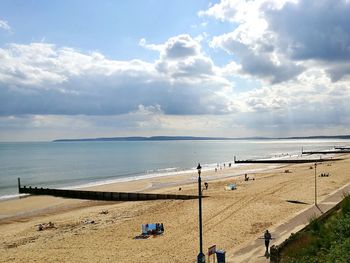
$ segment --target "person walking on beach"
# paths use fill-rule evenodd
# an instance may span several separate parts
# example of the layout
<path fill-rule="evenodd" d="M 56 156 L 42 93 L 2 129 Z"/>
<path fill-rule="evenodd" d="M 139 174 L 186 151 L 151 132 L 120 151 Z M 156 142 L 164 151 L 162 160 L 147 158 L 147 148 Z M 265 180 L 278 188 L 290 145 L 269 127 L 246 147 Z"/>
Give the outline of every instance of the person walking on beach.
<path fill-rule="evenodd" d="M 264 234 L 265 246 L 266 248 L 265 255 L 269 253 L 269 243 L 272 238 L 270 233 L 267 229 Z"/>

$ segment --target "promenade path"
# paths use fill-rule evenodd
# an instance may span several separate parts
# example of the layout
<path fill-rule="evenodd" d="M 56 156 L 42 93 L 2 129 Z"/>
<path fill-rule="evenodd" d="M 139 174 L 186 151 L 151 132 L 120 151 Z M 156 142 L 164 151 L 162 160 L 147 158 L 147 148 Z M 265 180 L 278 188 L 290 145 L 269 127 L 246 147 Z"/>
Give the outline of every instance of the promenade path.
<path fill-rule="evenodd" d="M 345 194 L 350 194 L 350 183 L 341 188 L 328 195 L 328 196 L 318 203 L 317 208 L 314 204 L 310 207 L 305 209 L 289 220 L 275 227 L 268 228 L 275 239 L 270 242 L 270 246 L 274 244 L 278 245 L 279 244 L 289 237 L 291 233 L 296 233 L 309 223 L 310 218 L 318 216 L 332 208 L 343 199 Z M 256 239 L 249 244 L 245 247 L 240 249 L 237 251 L 233 251 L 232 255 L 227 255 L 226 262 L 233 263 L 266 263 L 270 260 L 264 256 L 265 253 L 264 240 L 260 239 Z M 260 234 L 263 236 L 263 233 Z"/>

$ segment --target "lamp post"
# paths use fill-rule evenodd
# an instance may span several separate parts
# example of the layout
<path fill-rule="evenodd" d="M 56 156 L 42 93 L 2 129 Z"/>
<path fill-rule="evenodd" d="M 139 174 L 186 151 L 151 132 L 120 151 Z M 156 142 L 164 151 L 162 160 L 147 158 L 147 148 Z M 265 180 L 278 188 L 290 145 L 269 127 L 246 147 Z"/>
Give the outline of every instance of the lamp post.
<path fill-rule="evenodd" d="M 316 172 L 317 163 L 314 164 L 315 168 L 315 206 L 317 206 L 317 179 L 316 181 L 317 175 L 317 170 Z"/>
<path fill-rule="evenodd" d="M 199 162 L 197 167 L 198 175 L 198 191 L 199 209 L 199 239 L 200 251 L 197 257 L 197 263 L 205 263 L 205 256 L 203 252 L 202 245 L 202 199 L 201 180 L 201 166 Z"/>

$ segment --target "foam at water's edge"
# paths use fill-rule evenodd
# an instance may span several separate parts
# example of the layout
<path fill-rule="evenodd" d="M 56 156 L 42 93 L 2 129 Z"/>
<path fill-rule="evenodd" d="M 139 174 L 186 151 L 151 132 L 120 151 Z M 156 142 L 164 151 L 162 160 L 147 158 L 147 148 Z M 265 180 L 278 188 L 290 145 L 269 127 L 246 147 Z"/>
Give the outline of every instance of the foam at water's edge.
<path fill-rule="evenodd" d="M 83 183 L 78 185 L 62 187 L 56 187 L 59 189 L 78 189 L 98 186 L 116 183 L 128 182 L 145 179 L 168 176 L 173 176 L 193 173 L 195 176 L 197 172 L 195 167 L 188 169 L 183 169 L 176 167 L 172 167 L 168 168 L 156 169 L 153 170 L 145 171 L 145 173 L 126 177 L 113 179 L 94 181 L 95 182 Z M 296 159 L 301 158 L 314 159 L 323 158 L 325 155 L 309 156 L 301 155 L 291 151 L 291 154 L 281 153 L 276 153 L 272 154 L 268 157 L 262 158 L 263 159 L 289 159 L 287 158 Z M 239 167 L 246 166 L 248 167 L 252 164 L 235 164 L 233 160 L 219 163 L 202 164 L 202 171 L 208 171 L 213 170 L 216 168 L 223 168 L 223 164 L 225 163 L 227 168 L 230 167 L 226 164 L 231 163 L 231 167 Z M 0 201 L 14 199 L 26 196 L 26 194 L 10 194 L 6 195 L 0 196 Z M 247 170 L 247 172 L 253 172 L 253 170 Z M 238 172 L 236 175 L 242 174 L 242 172 Z M 335 155 L 328 155 L 332 157 Z"/>
<path fill-rule="evenodd" d="M 114 179 L 102 180 L 71 186 L 61 187 L 57 187 L 57 189 L 79 189 L 104 185 L 116 183 L 129 182 L 138 180 L 154 178 L 158 177 L 171 176 L 190 174 L 192 173 L 197 174 L 196 166 L 192 168 L 185 170 L 181 170 L 181 168 L 172 167 L 172 168 L 155 169 L 151 171 L 147 171 L 143 174 Z M 219 165 L 231 163 L 233 168 L 234 167 L 249 166 L 249 164 L 234 164 L 233 161 L 226 161 L 228 162 L 223 162 L 219 164 L 215 163 L 207 164 L 202 164 L 202 171 L 208 171 L 213 170 Z M 12 194 L 0 196 L 0 201 L 14 199 L 22 197 L 27 196 L 27 194 Z"/>
<path fill-rule="evenodd" d="M 122 178 L 114 179 L 99 181 L 73 186 L 60 188 L 61 189 L 74 189 L 85 188 L 104 185 L 116 183 L 128 182 L 145 179 L 168 176 L 182 175 L 186 174 L 197 173 L 197 171 L 195 167 L 186 170 L 182 170 L 178 168 L 167 168 L 154 170 L 153 174 L 148 171 L 148 172 L 142 175 L 133 176 Z M 216 162 L 215 164 L 203 164 L 202 167 L 202 171 L 209 171 L 215 169 L 217 166 Z M 247 166 L 247 164 L 233 164 L 233 161 L 231 161 L 232 165 L 232 167 Z M 227 162 L 225 163 L 229 163 L 231 162 Z"/>
<path fill-rule="evenodd" d="M 0 196 L 0 201 L 10 200 L 13 199 L 17 199 L 23 197 L 29 196 L 29 194 L 14 194 L 10 195 L 6 195 Z"/>

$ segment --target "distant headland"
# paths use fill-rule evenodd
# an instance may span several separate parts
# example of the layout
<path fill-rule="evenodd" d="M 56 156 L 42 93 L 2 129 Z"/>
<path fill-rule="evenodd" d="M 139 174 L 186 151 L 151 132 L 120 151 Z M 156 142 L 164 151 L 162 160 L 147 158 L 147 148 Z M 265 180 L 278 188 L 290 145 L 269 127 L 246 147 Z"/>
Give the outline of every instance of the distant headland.
<path fill-rule="evenodd" d="M 130 137 L 110 137 L 92 138 L 70 139 L 61 139 L 53 140 L 53 142 L 69 142 L 104 141 L 168 141 L 191 140 L 264 140 L 297 139 L 350 139 L 350 135 L 336 135 L 332 136 L 317 136 L 295 137 L 241 137 L 237 138 L 219 137 L 206 137 L 184 136 L 160 136 L 142 137 L 138 136 Z"/>

